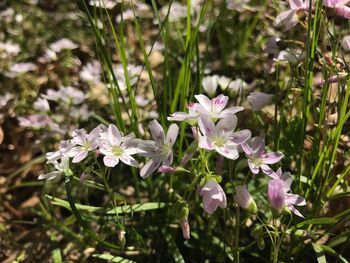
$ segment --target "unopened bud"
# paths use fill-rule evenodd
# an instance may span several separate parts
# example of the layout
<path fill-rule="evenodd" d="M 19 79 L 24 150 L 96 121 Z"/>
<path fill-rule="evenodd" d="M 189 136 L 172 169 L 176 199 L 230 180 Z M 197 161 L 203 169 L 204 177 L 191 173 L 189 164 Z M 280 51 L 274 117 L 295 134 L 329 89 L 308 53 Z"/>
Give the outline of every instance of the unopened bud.
<path fill-rule="evenodd" d="M 255 202 L 253 198 L 249 192 L 248 191 L 246 186 L 237 186 L 236 191 L 236 195 L 234 196 L 234 200 L 237 204 L 237 205 L 246 210 L 250 212 L 255 214 L 257 211 L 257 207 Z"/>

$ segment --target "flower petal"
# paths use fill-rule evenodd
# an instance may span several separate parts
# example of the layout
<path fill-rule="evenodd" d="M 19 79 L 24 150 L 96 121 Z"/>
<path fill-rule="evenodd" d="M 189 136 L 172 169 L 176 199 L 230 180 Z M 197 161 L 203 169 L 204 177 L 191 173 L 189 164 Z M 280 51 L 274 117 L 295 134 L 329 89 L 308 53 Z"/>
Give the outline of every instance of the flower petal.
<path fill-rule="evenodd" d="M 203 135 L 210 137 L 214 135 L 216 128 L 215 130 L 215 125 L 213 121 L 207 115 L 203 115 L 201 116 L 200 116 L 198 124 Z"/>
<path fill-rule="evenodd" d="M 288 205 L 288 208 L 296 215 L 302 218 L 304 218 L 304 216 L 292 205 Z"/>
<path fill-rule="evenodd" d="M 165 139 L 165 135 L 164 131 L 162 127 L 158 122 L 157 120 L 154 120 L 149 123 L 149 127 L 151 134 L 152 138 L 157 142 L 161 144 L 164 144 Z"/>
<path fill-rule="evenodd" d="M 237 117 L 234 115 L 230 115 L 220 120 L 215 128 L 215 132 L 216 134 L 221 133 L 229 133 L 233 132 L 237 125 Z"/>
<path fill-rule="evenodd" d="M 121 142 L 122 137 L 118 129 L 115 125 L 111 124 L 110 124 L 108 128 L 108 133 L 107 131 L 108 137 L 108 141 L 114 146 L 118 146 L 122 143 Z"/>
<path fill-rule="evenodd" d="M 284 156 L 284 154 L 280 152 L 269 152 L 271 153 L 266 153 L 261 155 L 260 158 L 262 159 L 263 163 L 268 164 L 274 164 L 280 161 Z"/>
<path fill-rule="evenodd" d="M 83 160 L 87 157 L 88 153 L 87 151 L 82 151 L 78 153 L 74 156 L 74 157 L 72 161 L 72 163 L 78 163 Z"/>
<path fill-rule="evenodd" d="M 170 144 L 172 146 L 173 146 L 175 142 L 178 135 L 179 129 L 178 125 L 174 124 L 170 125 L 170 126 L 166 136 L 166 142 Z"/>
<path fill-rule="evenodd" d="M 51 180 L 62 174 L 62 172 L 60 171 L 55 171 L 45 174 L 39 175 L 38 180 Z"/>
<path fill-rule="evenodd" d="M 350 7 L 343 5 L 345 6 L 342 6 L 338 8 L 336 8 L 336 13 L 341 16 L 347 19 L 350 19 Z"/>
<path fill-rule="evenodd" d="M 212 104 L 211 100 L 206 96 L 201 94 L 199 95 L 195 95 L 196 100 L 197 100 L 202 107 L 209 113 L 211 112 Z"/>
<path fill-rule="evenodd" d="M 213 150 L 214 148 L 213 142 L 206 136 L 200 136 L 199 139 L 198 143 L 198 147 L 204 149 L 209 150 Z"/>
<path fill-rule="evenodd" d="M 146 140 L 141 142 L 140 142 L 137 147 L 138 149 L 138 154 L 144 157 L 153 157 L 158 154 L 157 147 L 155 142 L 150 140 Z"/>
<path fill-rule="evenodd" d="M 297 11 L 293 10 L 290 10 L 283 12 L 278 15 L 275 20 L 276 26 L 282 26 L 286 29 L 284 30 L 289 30 L 296 25 L 299 21 L 297 14 Z"/>
<path fill-rule="evenodd" d="M 298 195 L 289 193 L 287 193 L 285 199 L 288 204 L 300 206 L 305 206 L 306 204 L 306 200 L 302 197 Z"/>
<path fill-rule="evenodd" d="M 230 141 L 236 145 L 239 145 L 243 143 L 248 140 L 251 136 L 251 131 L 247 129 L 239 131 L 238 132 L 234 132 L 230 140 L 232 140 Z"/>
<path fill-rule="evenodd" d="M 105 157 L 104 155 L 103 161 L 105 165 L 105 166 L 110 167 L 115 167 L 119 162 L 119 158 L 115 156 L 111 155 L 106 155 Z"/>
<path fill-rule="evenodd" d="M 138 167 L 138 163 L 137 162 L 134 158 L 127 154 L 122 154 L 124 155 L 120 156 L 120 160 L 125 164 L 130 165 L 128 166 Z"/>
<path fill-rule="evenodd" d="M 224 118 L 228 116 L 230 116 L 244 110 L 244 107 L 236 106 L 235 107 L 231 107 L 220 112 L 218 115 L 219 118 Z"/>
<path fill-rule="evenodd" d="M 239 156 L 239 154 L 236 148 L 220 147 L 215 147 L 215 150 L 220 154 L 225 157 L 229 159 L 236 160 Z"/>
<path fill-rule="evenodd" d="M 304 4 L 302 0 L 289 0 L 290 5 L 291 9 L 296 10 L 301 9 L 303 8 L 303 4 Z M 305 0 L 308 1 L 310 0 Z"/>
<path fill-rule="evenodd" d="M 226 106 L 228 102 L 229 97 L 222 94 L 221 94 L 215 98 L 213 98 L 211 102 L 212 108 L 213 109 L 209 110 L 217 113 L 220 113 Z"/>
<path fill-rule="evenodd" d="M 140 172 L 140 176 L 143 178 L 146 178 L 155 171 L 156 171 L 159 166 L 160 166 L 161 162 L 161 158 L 157 158 L 157 157 L 148 161 L 142 168 Z"/>

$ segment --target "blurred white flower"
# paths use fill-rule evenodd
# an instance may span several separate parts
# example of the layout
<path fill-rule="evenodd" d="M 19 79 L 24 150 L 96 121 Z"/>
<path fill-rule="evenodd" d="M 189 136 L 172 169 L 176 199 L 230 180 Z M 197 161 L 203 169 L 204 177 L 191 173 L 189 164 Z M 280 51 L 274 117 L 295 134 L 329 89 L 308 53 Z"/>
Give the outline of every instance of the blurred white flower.
<path fill-rule="evenodd" d="M 187 6 L 179 3 L 177 2 L 172 2 L 170 9 L 170 11 L 169 9 L 169 5 L 167 5 L 163 6 L 160 12 L 163 18 L 165 18 L 169 11 L 169 12 L 168 21 L 171 22 L 176 22 L 182 19 L 187 17 Z"/>
<path fill-rule="evenodd" d="M 127 88 L 123 66 L 122 64 L 118 64 L 113 67 L 114 68 L 114 72 L 116 76 L 120 90 L 126 90 Z M 132 85 L 136 84 L 139 75 L 141 74 L 142 68 L 141 66 L 136 66 L 132 64 L 128 64 L 127 68 L 129 80 L 130 80 L 130 85 Z"/>
<path fill-rule="evenodd" d="M 9 71 L 5 73 L 6 76 L 12 78 L 16 77 L 17 76 L 28 72 L 33 71 L 37 69 L 37 67 L 35 64 L 31 63 L 27 62 L 29 63 L 17 63 L 10 67 Z"/>
<path fill-rule="evenodd" d="M 250 0 L 227 0 L 226 4 L 227 8 L 227 9 L 231 10 L 235 10 L 239 12 L 241 12 L 243 11 L 245 6 L 249 3 Z"/>
<path fill-rule="evenodd" d="M 51 180 L 57 177 L 58 176 L 62 175 L 65 171 L 69 169 L 69 159 L 68 157 L 64 157 L 59 161 L 61 162 L 57 161 L 53 162 L 54 166 L 56 170 L 55 171 L 40 175 L 38 178 L 40 180 L 45 180 L 43 179 L 50 180 Z"/>
<path fill-rule="evenodd" d="M 18 44 L 14 44 L 8 41 L 4 43 L 0 43 L 0 52 L 4 52 L 9 55 L 14 56 L 15 56 L 20 52 L 20 48 Z"/>
<path fill-rule="evenodd" d="M 39 111 L 43 111 L 45 112 L 50 111 L 50 107 L 48 102 L 47 99 L 40 97 L 34 102 L 34 109 L 38 110 Z"/>
<path fill-rule="evenodd" d="M 268 94 L 262 92 L 256 91 L 255 91 L 251 93 L 250 94 L 247 98 L 250 103 L 251 103 L 252 109 L 254 111 L 258 111 L 265 107 L 266 106 L 271 103 L 274 95 Z"/>
<path fill-rule="evenodd" d="M 100 82 L 101 69 L 100 62 L 96 61 L 94 61 L 87 63 L 82 69 L 82 70 L 80 73 L 80 75 L 81 79 L 87 82 L 91 82 L 95 83 Z"/>
<path fill-rule="evenodd" d="M 112 9 L 118 4 L 116 3 L 122 3 L 122 1 L 120 0 L 90 0 L 89 3 L 90 5 L 101 8 Z"/>
<path fill-rule="evenodd" d="M 202 79 L 202 84 L 204 91 L 210 96 L 208 97 L 213 97 L 215 95 L 218 85 L 218 75 L 214 75 L 212 76 L 207 76 Z"/>
<path fill-rule="evenodd" d="M 9 101 L 15 97 L 12 94 L 8 93 L 7 93 L 1 96 L 0 97 L 0 109 L 6 106 Z"/>
<path fill-rule="evenodd" d="M 70 50 L 74 49 L 78 47 L 78 45 L 74 43 L 69 39 L 65 38 L 63 38 L 55 42 L 50 45 L 50 49 L 55 52 L 58 53 L 65 49 Z"/>
<path fill-rule="evenodd" d="M 51 89 L 47 90 L 47 93 L 42 95 L 42 97 L 48 100 L 54 101 L 58 101 L 60 100 L 68 104 L 71 104 L 76 105 L 82 103 L 87 97 L 88 96 L 81 91 L 77 89 L 70 86 L 66 87 L 60 87 L 58 91 Z"/>

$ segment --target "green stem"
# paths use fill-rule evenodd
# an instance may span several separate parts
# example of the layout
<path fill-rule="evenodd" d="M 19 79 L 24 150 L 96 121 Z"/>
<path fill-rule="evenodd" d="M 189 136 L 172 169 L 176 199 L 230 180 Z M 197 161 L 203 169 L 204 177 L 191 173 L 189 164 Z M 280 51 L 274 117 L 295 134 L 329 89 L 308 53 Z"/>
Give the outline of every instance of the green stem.
<path fill-rule="evenodd" d="M 77 220 L 79 224 L 89 236 L 91 238 L 101 244 L 107 248 L 113 249 L 116 250 L 120 250 L 120 247 L 108 242 L 101 239 L 89 226 L 83 219 L 80 214 L 75 205 L 75 203 L 71 193 L 72 193 L 72 189 L 71 184 L 72 176 L 66 176 L 65 181 L 65 187 L 66 191 L 67 199 L 69 203 L 72 213 Z"/>

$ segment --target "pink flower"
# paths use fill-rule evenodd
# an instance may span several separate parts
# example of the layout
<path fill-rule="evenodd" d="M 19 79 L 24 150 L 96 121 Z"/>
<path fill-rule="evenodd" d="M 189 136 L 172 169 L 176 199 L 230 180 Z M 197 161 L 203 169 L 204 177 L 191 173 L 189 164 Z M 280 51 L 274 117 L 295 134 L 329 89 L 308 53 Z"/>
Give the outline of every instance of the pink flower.
<path fill-rule="evenodd" d="M 287 172 L 282 174 L 281 168 L 279 168 L 276 173 L 272 174 L 273 179 L 269 181 L 268 188 L 268 199 L 271 207 L 279 212 L 283 210 L 285 206 L 298 216 L 304 218 L 302 214 L 294 207 L 294 205 L 301 206 L 307 205 L 305 199 L 298 195 L 290 193 L 290 187 L 292 182 L 292 178 L 291 174 Z"/>
<path fill-rule="evenodd" d="M 129 135 L 124 137 L 115 125 L 110 124 L 107 131 L 105 133 L 101 138 L 99 148 L 100 152 L 105 155 L 103 159 L 104 163 L 107 167 L 115 167 L 119 162 L 119 160 L 126 164 L 130 166 L 138 167 L 138 163 L 136 161 L 131 155 L 136 154 L 137 152 L 137 140 L 135 140 L 133 135 Z"/>
<path fill-rule="evenodd" d="M 205 211 L 210 215 L 214 213 L 218 207 L 225 208 L 226 208 L 227 204 L 226 196 L 224 191 L 221 187 L 217 182 L 213 180 L 208 180 L 205 184 L 200 190 L 200 194 L 203 198 L 203 206 Z"/>
<path fill-rule="evenodd" d="M 143 178 L 147 177 L 155 171 L 161 165 L 170 166 L 173 161 L 173 150 L 172 148 L 175 142 L 178 135 L 179 127 L 175 124 L 170 125 L 169 129 L 166 136 L 162 127 L 156 120 L 150 122 L 149 126 L 152 138 L 154 139 L 154 141 L 148 140 L 149 141 L 144 141 L 138 144 L 138 153 L 142 156 L 151 158 L 143 167 L 140 172 L 140 176 Z"/>
<path fill-rule="evenodd" d="M 276 26 L 282 26 L 286 29 L 284 30 L 289 30 L 293 27 L 299 22 L 298 11 L 308 11 L 309 7 L 309 0 L 301 1 L 303 0 L 289 0 L 290 8 L 290 10 L 285 11 L 281 13 L 277 16 L 275 20 Z"/>
<path fill-rule="evenodd" d="M 198 112 L 202 115 L 207 115 L 211 117 L 213 119 L 220 119 L 236 113 L 241 111 L 245 108 L 241 107 L 231 107 L 227 109 L 225 109 L 226 106 L 228 102 L 228 97 L 221 94 L 221 95 L 218 96 L 210 100 L 209 98 L 204 95 L 195 95 L 196 100 L 199 102 L 194 105 L 194 110 Z"/>
<path fill-rule="evenodd" d="M 255 202 L 253 198 L 249 192 L 248 191 L 246 186 L 237 186 L 236 189 L 236 193 L 234 196 L 234 200 L 237 204 L 239 206 L 244 209 L 245 209 L 252 213 L 256 213 L 257 211 L 257 207 Z"/>
<path fill-rule="evenodd" d="M 350 19 L 350 7 L 347 6 L 347 3 L 349 3 L 349 0 L 323 0 L 323 5 L 327 7 L 335 9 L 335 11 L 338 15 L 343 17 L 347 19 Z"/>
<path fill-rule="evenodd" d="M 188 105 L 189 113 L 180 112 L 176 112 L 171 115 L 168 119 L 170 121 L 185 121 L 192 125 L 196 124 L 200 115 L 207 115 L 214 120 L 221 119 L 223 118 L 241 111 L 245 108 L 241 107 L 232 107 L 225 109 L 228 102 L 228 96 L 220 95 L 210 100 L 206 95 L 194 95 L 198 103 L 192 103 Z"/>
<path fill-rule="evenodd" d="M 223 156 L 229 159 L 235 160 L 239 157 L 237 146 L 244 142 L 251 136 L 251 132 L 248 130 L 244 130 L 237 132 L 233 132 L 237 124 L 237 117 L 234 115 L 228 116 L 220 120 L 216 126 L 212 120 L 208 116 L 204 115 L 200 117 L 199 124 L 200 129 L 203 135 L 199 137 L 199 142 L 198 147 L 209 150 L 214 150 Z"/>
<path fill-rule="evenodd" d="M 260 169 L 267 175 L 271 176 L 273 172 L 271 168 L 267 165 L 274 164 L 280 161 L 284 157 L 283 153 L 279 152 L 275 152 L 265 153 L 265 139 L 261 137 L 255 137 L 249 139 L 241 145 L 242 148 L 248 158 L 248 164 L 250 169 L 254 174 L 258 174 Z"/>
<path fill-rule="evenodd" d="M 273 98 L 273 95 L 257 91 L 255 91 L 251 93 L 250 94 L 247 98 L 250 103 L 251 103 L 252 109 L 254 111 L 258 111 L 265 107 L 266 105 L 270 104 Z"/>
<path fill-rule="evenodd" d="M 342 46 L 345 51 L 350 51 L 350 35 L 348 35 L 344 37 L 342 42 Z"/>
<path fill-rule="evenodd" d="M 72 163 L 77 163 L 83 160 L 87 157 L 88 153 L 89 152 L 97 148 L 99 144 L 99 138 L 100 128 L 99 126 L 95 128 L 89 133 L 88 135 L 84 129 L 82 129 L 73 131 L 73 137 L 72 142 L 78 146 L 74 146 L 68 153 L 68 157 L 73 157 Z"/>

